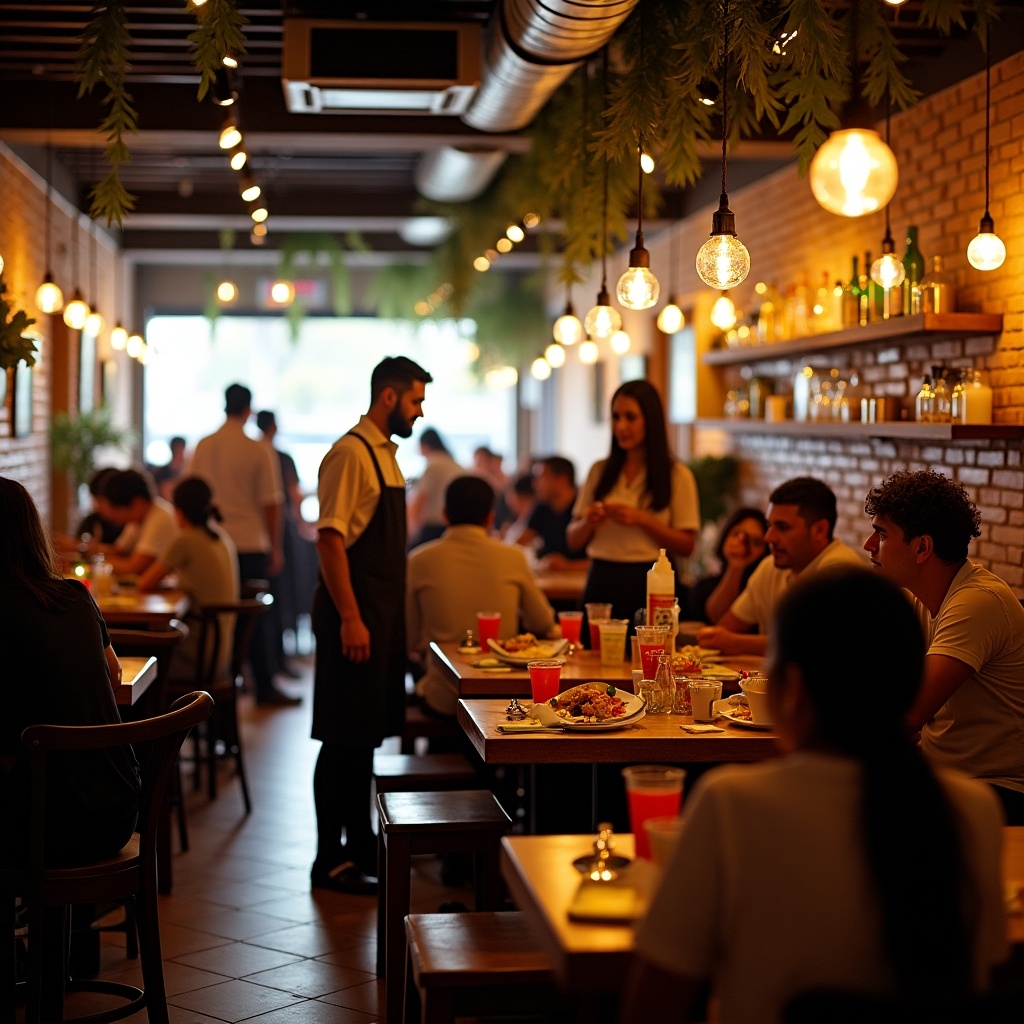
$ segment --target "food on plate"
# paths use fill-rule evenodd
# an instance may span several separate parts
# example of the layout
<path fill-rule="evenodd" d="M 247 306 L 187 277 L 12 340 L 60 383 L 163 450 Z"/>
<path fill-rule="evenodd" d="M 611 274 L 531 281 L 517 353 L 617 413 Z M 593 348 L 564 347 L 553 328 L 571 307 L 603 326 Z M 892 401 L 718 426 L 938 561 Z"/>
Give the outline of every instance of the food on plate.
<path fill-rule="evenodd" d="M 729 717 L 746 721 L 752 721 L 752 716 L 749 706 L 745 700 L 739 699 L 737 696 L 729 699 L 728 716 Z"/>
<path fill-rule="evenodd" d="M 552 699 L 551 703 L 560 717 L 567 719 L 581 719 L 586 722 L 599 722 L 625 716 L 625 706 L 621 697 L 608 692 L 612 687 L 592 685 L 581 685 L 568 690 Z"/>
<path fill-rule="evenodd" d="M 699 658 L 695 657 L 692 653 L 686 653 L 693 648 L 684 648 L 672 655 L 672 668 L 674 673 L 678 674 L 699 675 L 703 670 L 703 666 Z"/>
<path fill-rule="evenodd" d="M 518 659 L 544 659 L 550 657 L 555 647 L 555 643 L 550 641 L 540 641 L 533 633 L 521 633 L 499 643 L 501 651 Z"/>

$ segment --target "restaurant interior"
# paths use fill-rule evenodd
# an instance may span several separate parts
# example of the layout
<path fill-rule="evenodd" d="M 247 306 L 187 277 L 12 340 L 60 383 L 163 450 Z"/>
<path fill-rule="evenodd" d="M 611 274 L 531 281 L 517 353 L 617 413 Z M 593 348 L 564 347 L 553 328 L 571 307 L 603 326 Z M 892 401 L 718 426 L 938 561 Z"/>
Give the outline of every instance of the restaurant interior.
<path fill-rule="evenodd" d="M 174 432 L 194 442 L 221 422 L 223 388 L 238 379 L 293 429 L 303 493 L 315 499 L 317 461 L 364 410 L 370 383 L 360 368 L 401 350 L 431 371 L 422 425 L 440 427 L 466 465 L 478 444 L 500 449 L 509 475 L 552 453 L 569 457 L 579 479 L 608 452 L 611 397 L 624 381 L 645 377 L 662 395 L 673 453 L 698 472 L 705 529 L 680 578 L 704 571 L 725 510 L 765 506 L 771 490 L 792 477 L 817 477 L 837 496 L 835 535 L 859 552 L 869 530 L 864 494 L 896 471 L 936 469 L 965 487 L 981 518 L 969 557 L 1024 595 L 1024 5 L 973 0 L 771 0 L 422 0 L 149 0 L 145 3 L 0 0 L 0 475 L 24 484 L 51 529 L 69 531 L 86 509 L 85 479 L 100 464 L 144 468 Z M 184 775 L 191 851 L 173 837 L 173 889 L 159 900 L 167 1009 L 172 1023 L 416 1020 L 405 983 L 406 935 L 368 898 L 308 889 L 315 834 L 310 786 L 316 752 L 307 732 L 314 658 L 305 624 L 293 647 L 300 705 L 271 713 L 239 700 L 254 812 L 245 816 L 227 764 L 216 802 Z M 461 980 L 432 982 L 425 956 L 418 1000 L 443 1007 L 432 1020 L 501 1016 L 523 994 L 523 1012 L 560 1015 L 567 990 L 582 1021 L 621 995 L 632 929 L 558 924 L 541 941 L 507 923 L 499 938 L 450 931 L 451 948 L 476 950 Z M 387 892 L 414 913 L 509 904 L 548 919 L 567 910 L 536 891 L 532 873 L 556 861 L 574 886 L 573 857 L 597 856 L 594 834 L 551 850 L 505 847 L 500 898 L 487 890 L 498 849 L 475 845 L 477 889 L 429 855 L 461 846 L 401 846 L 396 824 L 391 869 L 413 858 L 412 887 Z M 468 688 L 470 737 L 511 817 L 496 828 L 529 833 L 538 765 L 521 738 L 498 737 L 512 676 L 490 675 Z M 826 139 L 856 126 L 887 142 L 891 181 L 854 211 L 835 196 L 847 183 L 810 158 Z M 246 362 L 185 376 L 176 346 L 208 355 L 245 326 Z M 115 931 L 100 946 L 99 976 L 134 983 L 143 975 Z M 770 736 L 738 729 L 729 750 L 692 761 L 761 760 Z M 90 448 L 85 462 L 67 461 L 67 436 L 97 423 L 120 442 Z M 548 589 L 560 607 L 579 607 L 584 574 Z M 421 736 L 387 739 L 383 752 L 423 754 L 429 723 Z M 633 760 L 613 733 L 590 761 Z M 644 760 L 684 762 L 660 733 Z M 449 330 L 463 359 L 430 359 Z M 455 679 L 472 673 L 448 643 L 443 650 Z M 971 385 L 985 392 L 982 413 L 965 414 Z M 430 985 L 453 985 L 466 1002 L 448 1004 Z M 1013 869 L 1024 894 L 1024 836 Z M 399 460 L 411 477 L 423 467 L 408 450 Z M 1018 909 L 1014 935 L 1018 971 L 1024 931 Z M 595 659 L 570 676 L 602 679 Z M 729 251 L 700 267 L 709 241 Z M 937 413 L 938 386 L 960 395 Z M 1001 239 L 1002 260 L 974 242 Z M 520 961 L 501 960 L 519 942 Z"/>

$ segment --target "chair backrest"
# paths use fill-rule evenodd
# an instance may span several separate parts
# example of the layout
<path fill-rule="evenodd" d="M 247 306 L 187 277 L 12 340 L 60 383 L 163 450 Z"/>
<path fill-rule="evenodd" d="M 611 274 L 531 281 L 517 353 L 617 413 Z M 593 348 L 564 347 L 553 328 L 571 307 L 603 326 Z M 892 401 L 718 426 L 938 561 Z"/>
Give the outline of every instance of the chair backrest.
<path fill-rule="evenodd" d="M 205 604 L 201 610 L 196 685 L 205 689 L 216 689 L 221 676 L 220 667 L 223 663 L 225 650 L 230 650 L 229 672 L 231 685 L 239 685 L 244 662 L 259 617 L 265 613 L 273 603 L 273 596 L 268 593 L 260 593 L 253 597 L 231 602 Z"/>
<path fill-rule="evenodd" d="M 792 998 L 784 1009 L 783 1024 L 917 1024 L 965 1024 L 971 1022 L 990 1024 L 1020 1024 L 1024 1019 L 1024 989 L 1018 989 L 978 994 L 971 993 L 934 991 L 912 993 L 884 994 L 865 993 L 840 990 L 818 990 L 802 993 Z"/>
<path fill-rule="evenodd" d="M 156 833 L 169 778 L 186 735 L 192 727 L 208 718 L 213 708 L 213 698 L 206 692 L 193 692 L 179 699 L 168 713 L 135 722 L 85 726 L 40 724 L 27 727 L 22 733 L 22 744 L 29 750 L 31 777 L 30 862 L 33 871 L 41 871 L 46 861 L 45 839 L 46 809 L 46 758 L 49 753 L 133 747 L 139 760 L 142 783 L 137 831 L 140 835 L 140 854 L 144 862 L 151 850 L 155 865 Z"/>
<path fill-rule="evenodd" d="M 167 704 L 167 686 L 172 658 L 174 651 L 189 635 L 189 627 L 180 620 L 172 618 L 167 631 L 155 631 L 108 628 L 108 634 L 115 653 L 121 656 L 155 657 L 157 661 L 157 677 L 154 685 L 155 699 L 148 707 L 162 710 Z"/>

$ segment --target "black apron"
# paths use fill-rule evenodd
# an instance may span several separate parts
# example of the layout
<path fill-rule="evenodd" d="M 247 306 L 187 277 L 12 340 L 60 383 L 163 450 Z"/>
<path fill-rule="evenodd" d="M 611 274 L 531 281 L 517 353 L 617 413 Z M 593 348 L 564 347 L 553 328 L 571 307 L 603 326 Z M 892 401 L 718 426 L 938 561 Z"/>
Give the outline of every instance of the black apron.
<path fill-rule="evenodd" d="M 386 737 L 399 734 L 404 726 L 406 646 L 404 606 L 406 571 L 406 519 L 404 486 L 387 487 L 371 444 L 355 431 L 350 431 L 368 449 L 381 490 L 374 515 L 356 542 L 347 551 L 351 581 L 363 621 L 370 634 L 370 659 L 357 664 L 342 654 L 340 634 L 341 619 L 321 576 L 314 592 L 311 618 L 317 643 L 312 738 L 325 742 L 376 748 Z"/>

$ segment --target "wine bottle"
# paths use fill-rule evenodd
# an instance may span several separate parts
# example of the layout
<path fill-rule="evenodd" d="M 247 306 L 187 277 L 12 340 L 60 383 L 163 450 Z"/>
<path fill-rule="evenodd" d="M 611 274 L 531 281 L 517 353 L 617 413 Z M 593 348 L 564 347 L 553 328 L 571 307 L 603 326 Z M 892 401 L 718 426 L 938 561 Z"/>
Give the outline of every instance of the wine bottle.
<path fill-rule="evenodd" d="M 918 246 L 918 228 L 912 225 L 907 228 L 906 247 L 902 260 L 906 276 L 902 286 L 903 294 L 903 312 L 907 315 L 922 313 L 920 283 L 924 277 L 925 267 L 924 258 Z"/>
<path fill-rule="evenodd" d="M 844 286 L 842 300 L 842 324 L 844 328 L 852 327 L 859 325 L 861 288 L 859 281 L 859 260 L 855 255 L 852 259 L 852 273 L 849 282 Z"/>
<path fill-rule="evenodd" d="M 922 295 L 922 312 L 929 313 L 946 313 L 954 311 L 954 289 L 951 277 L 944 269 L 942 256 L 937 255 L 932 257 L 932 269 L 922 280 L 919 285 Z"/>
<path fill-rule="evenodd" d="M 865 326 L 876 318 L 874 306 L 874 293 L 876 286 L 869 273 L 871 265 L 871 254 L 869 250 L 865 255 L 862 273 L 859 278 L 861 293 L 859 303 L 859 317 L 858 321 L 861 326 Z"/>

